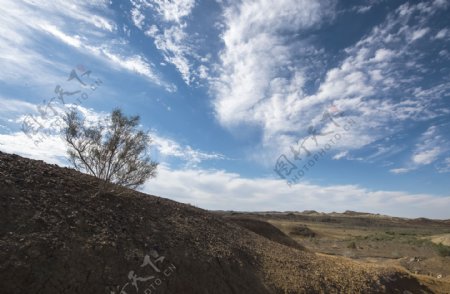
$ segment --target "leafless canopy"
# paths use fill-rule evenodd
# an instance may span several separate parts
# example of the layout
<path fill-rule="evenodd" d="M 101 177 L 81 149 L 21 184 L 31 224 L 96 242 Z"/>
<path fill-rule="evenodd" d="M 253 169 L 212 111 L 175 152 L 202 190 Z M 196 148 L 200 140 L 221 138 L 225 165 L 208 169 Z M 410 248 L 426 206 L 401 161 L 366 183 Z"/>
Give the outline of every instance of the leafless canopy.
<path fill-rule="evenodd" d="M 120 109 L 115 109 L 105 121 L 100 121 L 93 124 L 89 124 L 81 117 L 79 113 L 73 110 L 67 113 L 65 118 L 66 126 L 64 130 L 64 137 L 69 147 L 68 149 L 69 159 L 73 165 L 77 170 L 91 174 L 103 180 L 107 183 L 112 183 L 134 189 L 141 185 L 148 179 L 156 176 L 156 169 L 158 164 L 152 160 L 148 154 L 150 139 L 149 134 L 138 129 L 140 119 L 139 116 L 126 117 Z"/>

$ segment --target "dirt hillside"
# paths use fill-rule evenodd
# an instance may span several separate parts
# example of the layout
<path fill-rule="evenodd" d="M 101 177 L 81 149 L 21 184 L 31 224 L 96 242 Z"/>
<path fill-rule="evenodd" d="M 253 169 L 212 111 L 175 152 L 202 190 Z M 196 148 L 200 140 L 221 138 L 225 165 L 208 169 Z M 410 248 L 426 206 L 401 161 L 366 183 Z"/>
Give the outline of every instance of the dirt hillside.
<path fill-rule="evenodd" d="M 98 180 L 93 177 L 65 168 L 0 152 L 0 293 L 137 293 L 246 293 L 431 293 L 413 277 L 398 269 L 364 265 L 344 258 L 323 256 L 277 243 L 244 228 L 214 213 L 158 197 L 119 188 L 103 193 L 97 193 Z"/>
<path fill-rule="evenodd" d="M 233 217 L 227 217 L 227 221 L 228 220 L 235 223 L 272 241 L 291 247 L 298 249 L 305 250 L 305 248 L 285 234 L 277 228 L 270 223 L 253 218 Z"/>

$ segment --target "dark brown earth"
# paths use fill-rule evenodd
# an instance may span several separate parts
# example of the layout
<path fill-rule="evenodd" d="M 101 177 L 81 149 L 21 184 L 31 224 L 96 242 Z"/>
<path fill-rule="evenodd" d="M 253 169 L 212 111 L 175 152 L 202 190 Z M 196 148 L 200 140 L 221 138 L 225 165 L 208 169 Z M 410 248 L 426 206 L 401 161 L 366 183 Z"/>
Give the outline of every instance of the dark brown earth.
<path fill-rule="evenodd" d="M 227 217 L 227 221 L 228 220 L 237 224 L 247 229 L 272 241 L 291 247 L 298 249 L 305 250 L 305 248 L 301 245 L 289 237 L 277 228 L 270 223 L 253 218 L 233 217 Z"/>
<path fill-rule="evenodd" d="M 306 237 L 315 237 L 316 235 L 316 233 L 306 226 L 304 225 L 298 225 L 291 230 L 290 234 L 292 235 Z"/>
<path fill-rule="evenodd" d="M 96 178 L 65 168 L 0 152 L 0 293 L 119 293 L 122 288 L 124 293 L 243 293 L 247 294 L 268 293 L 432 293 L 429 289 L 419 283 L 413 276 L 398 268 L 390 268 L 356 262 L 346 258 L 321 255 L 274 242 L 214 213 L 158 197 L 111 186 L 107 192 L 98 192 L 99 182 Z M 137 279 L 134 286 L 129 276 Z"/>

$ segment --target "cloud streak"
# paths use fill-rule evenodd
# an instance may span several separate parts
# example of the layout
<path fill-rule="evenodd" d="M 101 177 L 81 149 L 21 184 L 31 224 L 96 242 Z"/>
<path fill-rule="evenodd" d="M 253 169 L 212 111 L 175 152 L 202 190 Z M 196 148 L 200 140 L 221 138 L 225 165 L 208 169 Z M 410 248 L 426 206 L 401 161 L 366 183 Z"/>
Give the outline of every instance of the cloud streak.
<path fill-rule="evenodd" d="M 0 38 L 0 55 L 3 61 L 2 63 L 8 75 L 0 74 L 3 80 L 13 83 L 19 83 L 24 80 L 32 81 L 38 84 L 46 84 L 48 80 L 54 80 L 58 72 L 69 70 L 61 55 L 58 59 L 48 60 L 45 49 L 49 42 L 59 42 L 72 48 L 80 53 L 99 59 L 114 68 L 124 69 L 138 74 L 146 78 L 152 83 L 164 87 L 169 91 L 175 91 L 174 86 L 164 81 L 152 66 L 150 62 L 138 52 L 134 53 L 126 42 L 121 41 L 117 33 L 117 27 L 114 21 L 98 14 L 92 13 L 93 9 L 102 10 L 108 12 L 108 5 L 106 1 L 79 1 L 76 6 L 66 1 L 39 2 L 29 1 L 6 1 L 1 8 L 2 18 L 0 22 L 1 31 Z"/>

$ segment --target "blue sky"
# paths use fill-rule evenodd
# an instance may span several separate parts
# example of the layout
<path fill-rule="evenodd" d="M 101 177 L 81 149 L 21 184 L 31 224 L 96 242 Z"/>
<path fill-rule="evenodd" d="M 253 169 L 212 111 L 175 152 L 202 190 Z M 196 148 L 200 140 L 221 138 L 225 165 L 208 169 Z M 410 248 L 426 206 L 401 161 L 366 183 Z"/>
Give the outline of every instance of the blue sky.
<path fill-rule="evenodd" d="M 0 25 L 0 150 L 67 166 L 64 143 L 57 134 L 59 117 L 70 107 L 76 107 L 90 120 L 102 119 L 116 106 L 128 114 L 140 114 L 143 128 L 149 130 L 153 138 L 152 155 L 160 162 L 159 176 L 143 185 L 142 191 L 209 209 L 260 210 L 298 210 L 313 209 L 325 212 L 355 210 L 410 217 L 450 218 L 450 36 L 449 1 L 381 1 L 288 0 L 270 1 L 257 0 L 239 1 L 154 0 L 106 1 L 7 1 L 2 2 Z M 21 129 L 24 121 L 32 122 L 35 132 L 24 133 Z M 67 80 L 73 69 L 84 85 L 75 79 Z M 63 95 L 58 100 L 57 85 Z"/>

